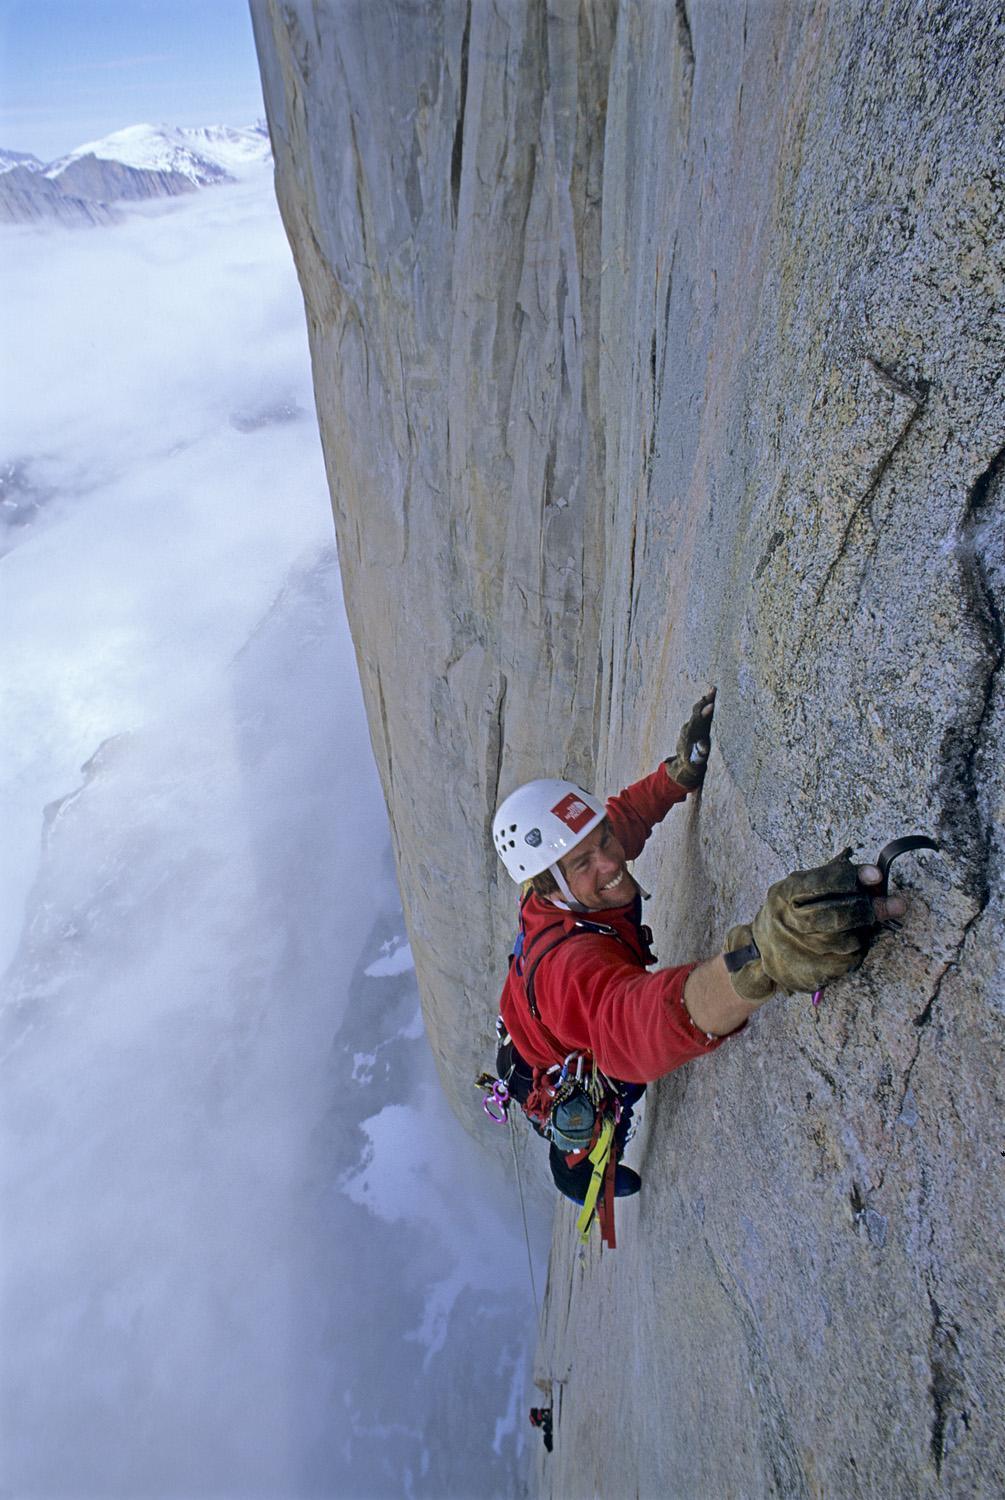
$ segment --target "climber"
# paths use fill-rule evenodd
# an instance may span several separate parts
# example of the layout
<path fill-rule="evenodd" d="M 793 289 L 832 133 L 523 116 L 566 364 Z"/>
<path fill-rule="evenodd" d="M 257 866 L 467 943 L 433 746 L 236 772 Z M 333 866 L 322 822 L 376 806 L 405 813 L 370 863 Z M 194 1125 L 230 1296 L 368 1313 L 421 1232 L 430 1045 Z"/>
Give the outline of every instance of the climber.
<path fill-rule="evenodd" d="M 552 1142 L 550 1160 L 557 1188 L 582 1203 L 591 1168 L 582 1151 L 559 1150 L 541 1099 L 554 1094 L 555 1065 L 580 1054 L 609 1080 L 618 1096 L 619 1121 L 613 1148 L 617 1158 L 623 1149 L 632 1107 L 647 1083 L 717 1048 L 776 993 L 812 992 L 859 966 L 878 923 L 901 914 L 906 906 L 900 897 L 871 899 L 868 887 L 881 888 L 880 871 L 872 865 L 854 866 L 847 851 L 817 868 L 796 872 L 771 887 L 752 923 L 731 927 L 717 957 L 644 972 L 655 961 L 650 930 L 641 923 L 643 892 L 628 869 L 668 810 L 700 790 L 706 769 L 715 699 L 714 689 L 698 702 L 681 731 L 675 753 L 650 775 L 604 803 L 571 782 L 539 779 L 520 788 L 502 801 L 493 824 L 493 840 L 510 876 L 523 886 L 519 934 L 501 1000 L 499 1070 L 510 1074 L 510 1090 Z M 615 1191 L 619 1197 L 638 1191 L 638 1175 L 618 1165 Z"/>
<path fill-rule="evenodd" d="M 549 1453 L 553 1451 L 553 1431 L 552 1408 L 548 1407 L 531 1407 L 529 1411 L 529 1419 L 532 1426 L 542 1431 L 545 1449 Z"/>

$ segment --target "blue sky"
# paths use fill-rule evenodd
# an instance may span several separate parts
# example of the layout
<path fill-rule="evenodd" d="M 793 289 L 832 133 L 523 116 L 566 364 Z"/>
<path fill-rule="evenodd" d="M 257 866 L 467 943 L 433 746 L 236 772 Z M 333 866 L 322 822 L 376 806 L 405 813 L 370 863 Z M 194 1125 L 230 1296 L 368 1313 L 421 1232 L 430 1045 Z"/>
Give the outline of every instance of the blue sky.
<path fill-rule="evenodd" d="M 32 152 L 46 161 L 125 126 L 142 122 L 177 124 L 248 124 L 264 115 L 247 0 L 0 0 L 0 147 Z"/>

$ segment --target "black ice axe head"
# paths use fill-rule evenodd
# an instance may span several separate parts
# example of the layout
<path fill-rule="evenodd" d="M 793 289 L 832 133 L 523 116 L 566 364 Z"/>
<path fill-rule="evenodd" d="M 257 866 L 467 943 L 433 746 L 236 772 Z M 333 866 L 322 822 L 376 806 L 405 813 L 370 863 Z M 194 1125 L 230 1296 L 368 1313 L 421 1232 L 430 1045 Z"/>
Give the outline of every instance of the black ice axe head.
<path fill-rule="evenodd" d="M 869 895 L 885 897 L 888 893 L 890 867 L 894 861 L 904 853 L 921 849 L 940 850 L 938 842 L 926 835 L 916 834 L 895 839 L 886 844 L 877 857 L 875 863 L 880 872 L 881 878 L 879 887 L 869 887 Z M 875 932 L 883 928 L 899 932 L 901 925 L 896 919 L 890 918 L 876 926 Z M 823 992 L 822 988 L 816 990 L 813 995 L 813 1005 L 818 1006 Z"/>
<path fill-rule="evenodd" d="M 916 834 L 892 840 L 883 848 L 877 857 L 875 863 L 881 873 L 881 883 L 877 890 L 869 892 L 885 897 L 888 893 L 890 867 L 897 858 L 908 852 L 920 849 L 930 849 L 938 852 L 940 847 L 937 841 L 926 835 Z"/>

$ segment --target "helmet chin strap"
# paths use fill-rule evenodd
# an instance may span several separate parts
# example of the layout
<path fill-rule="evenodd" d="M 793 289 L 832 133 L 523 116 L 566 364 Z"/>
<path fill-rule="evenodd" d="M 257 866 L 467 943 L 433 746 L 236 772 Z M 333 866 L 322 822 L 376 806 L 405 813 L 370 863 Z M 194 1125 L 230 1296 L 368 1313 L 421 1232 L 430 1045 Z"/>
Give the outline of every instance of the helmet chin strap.
<path fill-rule="evenodd" d="M 553 877 L 569 908 L 576 913 L 585 913 L 591 909 L 574 897 L 557 862 L 548 869 Z"/>
<path fill-rule="evenodd" d="M 555 880 L 567 906 L 573 911 L 580 914 L 589 912 L 592 908 L 585 906 L 574 897 L 557 863 L 548 869 Z M 643 901 L 650 899 L 651 893 L 646 890 L 632 877 L 636 889 Z"/>

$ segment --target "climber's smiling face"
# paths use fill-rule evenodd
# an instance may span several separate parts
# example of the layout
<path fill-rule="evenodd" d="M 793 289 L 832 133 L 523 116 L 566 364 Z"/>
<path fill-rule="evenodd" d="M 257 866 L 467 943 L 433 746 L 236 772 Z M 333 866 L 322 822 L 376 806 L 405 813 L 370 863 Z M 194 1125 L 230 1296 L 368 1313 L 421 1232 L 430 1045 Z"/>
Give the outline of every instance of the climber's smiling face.
<path fill-rule="evenodd" d="M 576 900 L 589 910 L 608 909 L 624 906 L 634 899 L 637 887 L 626 866 L 624 849 L 613 833 L 606 818 L 561 862 L 561 869 Z"/>

